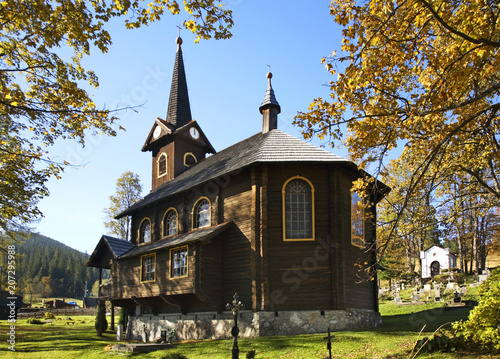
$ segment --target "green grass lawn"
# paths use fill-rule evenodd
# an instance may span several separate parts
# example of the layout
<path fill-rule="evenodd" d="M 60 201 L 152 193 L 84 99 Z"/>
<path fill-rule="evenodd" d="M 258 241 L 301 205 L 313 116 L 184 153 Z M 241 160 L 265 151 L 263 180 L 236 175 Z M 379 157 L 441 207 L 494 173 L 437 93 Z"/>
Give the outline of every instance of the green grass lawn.
<path fill-rule="evenodd" d="M 26 320 L 20 320 L 16 323 L 16 353 L 8 350 L 9 344 L 3 339 L 0 348 L 0 358 L 55 358 L 59 359 L 74 358 L 120 358 L 130 356 L 138 356 L 146 358 L 161 358 L 170 353 L 183 353 L 188 359 L 203 358 L 223 359 L 231 358 L 232 340 L 219 340 L 177 343 L 176 348 L 146 354 L 136 355 L 117 353 L 104 350 L 105 347 L 116 342 L 116 334 L 108 332 L 101 337 L 97 337 L 94 328 L 94 317 L 86 316 L 74 316 L 75 325 L 68 325 L 62 316 L 50 323 L 40 325 L 28 324 Z M 424 335 L 429 335 L 438 327 L 444 323 L 467 318 L 468 309 L 448 309 L 435 304 L 398 306 L 392 303 L 385 303 L 381 305 L 384 325 L 373 330 L 335 332 L 332 344 L 332 358 L 366 358 L 389 359 L 408 358 L 421 329 L 425 324 Z M 325 334 L 315 334 L 280 337 L 268 337 L 239 340 L 240 358 L 245 359 L 249 350 L 255 350 L 257 359 L 273 358 L 292 359 L 308 359 L 329 357 L 324 338 Z M 434 353 L 418 355 L 418 358 L 433 358 L 440 359 L 469 358 L 490 359 L 499 356 L 479 355 L 472 353 Z M 10 329 L 8 321 L 0 321 L 0 337 L 5 338 Z"/>

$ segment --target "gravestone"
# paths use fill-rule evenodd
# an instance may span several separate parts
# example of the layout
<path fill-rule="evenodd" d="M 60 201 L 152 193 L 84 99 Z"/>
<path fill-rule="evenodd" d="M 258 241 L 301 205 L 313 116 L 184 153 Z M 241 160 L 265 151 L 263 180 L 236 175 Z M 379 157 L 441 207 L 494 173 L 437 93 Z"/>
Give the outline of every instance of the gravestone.
<path fill-rule="evenodd" d="M 441 297 L 440 293 L 440 289 L 441 288 L 437 287 L 435 289 L 435 300 L 436 302 L 440 301 Z"/>
<path fill-rule="evenodd" d="M 123 341 L 123 326 L 121 325 L 117 325 L 117 341 Z"/>

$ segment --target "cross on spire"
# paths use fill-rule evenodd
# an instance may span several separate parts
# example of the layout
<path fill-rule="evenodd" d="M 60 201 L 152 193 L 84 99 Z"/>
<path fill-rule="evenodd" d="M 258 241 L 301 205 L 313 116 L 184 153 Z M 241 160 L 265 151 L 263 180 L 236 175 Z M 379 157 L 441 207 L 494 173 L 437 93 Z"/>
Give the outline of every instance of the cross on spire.
<path fill-rule="evenodd" d="M 179 25 L 177 25 L 178 31 L 178 37 L 180 37 L 181 26 Z"/>

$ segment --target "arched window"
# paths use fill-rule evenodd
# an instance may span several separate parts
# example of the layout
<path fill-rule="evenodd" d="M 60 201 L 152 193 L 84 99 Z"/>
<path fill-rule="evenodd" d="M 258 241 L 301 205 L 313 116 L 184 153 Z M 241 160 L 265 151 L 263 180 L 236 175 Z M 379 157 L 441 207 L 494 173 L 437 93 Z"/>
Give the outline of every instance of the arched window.
<path fill-rule="evenodd" d="M 283 226 L 284 230 L 283 237 L 284 240 L 314 240 L 315 233 L 314 224 L 314 189 L 311 183 L 307 179 L 297 176 L 290 179 L 284 184 L 282 192 L 283 198 Z"/>
<path fill-rule="evenodd" d="M 178 233 L 178 218 L 176 210 L 174 208 L 170 208 L 165 214 L 163 220 L 163 237 L 175 235 Z"/>
<path fill-rule="evenodd" d="M 355 191 L 351 195 L 351 244 L 358 247 L 364 247 L 365 243 L 364 238 L 364 210 L 362 204 L 362 199 Z"/>
<path fill-rule="evenodd" d="M 151 242 L 151 225 L 150 220 L 146 218 L 141 223 L 139 229 L 139 244 L 143 244 Z"/>
<path fill-rule="evenodd" d="M 184 155 L 184 164 L 186 167 L 190 167 L 196 164 L 197 162 L 197 160 L 195 156 L 190 152 L 189 152 Z"/>
<path fill-rule="evenodd" d="M 193 228 L 200 228 L 210 226 L 211 224 L 210 201 L 206 198 L 201 198 L 195 205 L 193 211 Z"/>
<path fill-rule="evenodd" d="M 167 157 L 163 152 L 158 159 L 158 178 L 167 174 Z"/>

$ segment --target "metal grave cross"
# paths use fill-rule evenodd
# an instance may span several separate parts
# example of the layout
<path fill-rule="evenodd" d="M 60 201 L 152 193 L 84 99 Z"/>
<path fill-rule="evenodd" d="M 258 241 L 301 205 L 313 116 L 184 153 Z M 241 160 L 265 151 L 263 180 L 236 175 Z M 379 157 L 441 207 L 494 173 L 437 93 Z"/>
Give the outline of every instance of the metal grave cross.
<path fill-rule="evenodd" d="M 327 348 L 329 352 L 329 359 L 332 359 L 332 353 L 331 338 L 335 337 L 331 335 L 330 332 L 330 328 L 328 328 L 328 336 L 323 338 L 324 340 L 328 340 L 327 344 Z"/>

